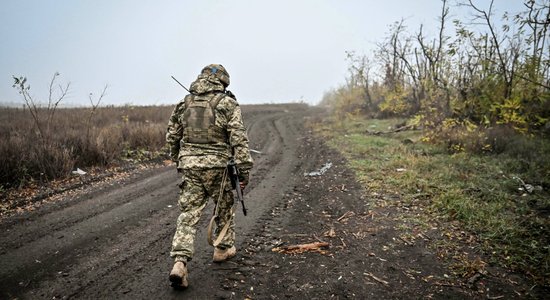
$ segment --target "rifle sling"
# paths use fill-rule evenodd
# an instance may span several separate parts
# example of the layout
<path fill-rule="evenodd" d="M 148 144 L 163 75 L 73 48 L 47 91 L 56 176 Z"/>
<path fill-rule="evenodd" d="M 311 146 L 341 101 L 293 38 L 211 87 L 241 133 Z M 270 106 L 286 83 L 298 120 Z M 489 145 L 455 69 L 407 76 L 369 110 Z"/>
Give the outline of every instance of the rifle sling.
<path fill-rule="evenodd" d="M 208 225 L 207 230 L 207 240 L 209 245 L 216 247 L 220 244 L 227 232 L 230 224 L 230 222 L 226 222 L 215 241 L 212 240 L 212 228 L 216 218 L 218 217 L 218 205 L 219 201 L 221 201 L 227 178 L 228 169 L 226 167 L 223 175 L 219 193 L 218 200 L 215 204 L 214 214 L 211 219 Z M 235 202 L 231 210 L 231 215 L 234 215 L 236 209 Z"/>

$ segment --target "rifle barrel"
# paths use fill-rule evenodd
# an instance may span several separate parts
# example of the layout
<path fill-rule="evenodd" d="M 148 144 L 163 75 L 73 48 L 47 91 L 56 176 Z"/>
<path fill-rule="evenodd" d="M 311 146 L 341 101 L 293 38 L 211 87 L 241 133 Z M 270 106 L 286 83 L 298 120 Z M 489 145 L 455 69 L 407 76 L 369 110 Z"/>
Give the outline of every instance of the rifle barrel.
<path fill-rule="evenodd" d="M 175 81 L 189 93 L 192 93 L 182 84 L 173 76 L 170 77 Z"/>

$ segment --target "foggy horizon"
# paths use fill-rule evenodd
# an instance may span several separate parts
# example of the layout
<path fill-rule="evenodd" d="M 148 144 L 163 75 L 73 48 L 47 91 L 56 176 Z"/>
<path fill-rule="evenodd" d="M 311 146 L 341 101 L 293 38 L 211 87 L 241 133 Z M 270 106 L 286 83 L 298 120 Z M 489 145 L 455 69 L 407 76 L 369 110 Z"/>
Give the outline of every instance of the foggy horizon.
<path fill-rule="evenodd" d="M 188 87 L 205 65 L 218 62 L 226 67 L 231 77 L 230 89 L 242 104 L 303 102 L 317 105 L 325 92 L 344 84 L 347 72 L 346 51 L 353 51 L 360 55 L 372 53 L 388 31 L 388 26 L 404 18 L 409 32 L 414 32 L 421 23 L 430 38 L 437 30 L 441 4 L 440 0 L 405 1 L 289 1 L 203 1 L 199 2 L 183 1 L 101 1 L 85 2 L 35 1 L 5 3 L 2 12 L 0 75 L 0 105 L 23 106 L 23 101 L 13 87 L 13 76 L 27 78 L 36 101 L 42 103 L 47 102 L 49 83 L 54 73 L 59 71 L 58 84 L 72 83 L 68 95 L 60 106 L 89 106 L 88 94 L 92 93 L 97 97 L 105 85 L 109 86 L 101 105 L 172 105 L 187 93 L 169 77 L 174 76 Z M 522 2 L 495 0 L 495 19 L 499 19 L 504 11 L 515 12 L 522 8 Z M 449 23 L 456 17 L 464 18 L 454 1 L 450 1 L 451 7 Z M 475 2 L 485 8 L 490 1 L 481 0 Z"/>

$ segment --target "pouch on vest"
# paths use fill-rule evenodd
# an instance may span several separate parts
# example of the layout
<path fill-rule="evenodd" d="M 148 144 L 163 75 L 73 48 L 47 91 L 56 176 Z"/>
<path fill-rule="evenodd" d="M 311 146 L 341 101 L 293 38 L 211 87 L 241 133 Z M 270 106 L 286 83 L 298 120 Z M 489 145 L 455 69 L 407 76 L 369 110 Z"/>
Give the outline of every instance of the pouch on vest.
<path fill-rule="evenodd" d="M 215 109 L 225 94 L 220 93 L 209 99 L 201 96 L 189 95 L 185 102 L 185 109 L 183 115 L 184 126 L 183 139 L 186 143 L 204 144 L 223 143 L 227 143 L 228 141 L 227 132 L 223 128 L 216 126 L 216 116 Z"/>

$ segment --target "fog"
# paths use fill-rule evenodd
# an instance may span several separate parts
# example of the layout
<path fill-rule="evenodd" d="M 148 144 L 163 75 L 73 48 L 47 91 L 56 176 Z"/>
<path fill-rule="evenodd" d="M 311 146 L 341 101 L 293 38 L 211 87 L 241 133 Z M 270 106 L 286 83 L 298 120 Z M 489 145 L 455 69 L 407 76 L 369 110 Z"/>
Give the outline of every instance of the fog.
<path fill-rule="evenodd" d="M 437 18 L 441 8 L 441 0 L 402 1 L 398 0 L 376 1 L 285 0 L 279 1 L 254 1 L 250 0 L 222 1 L 107 1 L 45 1 L 33 0 L 4 2 L 0 14 L 0 52 L 0 104 L 23 103 L 13 86 L 12 76 L 27 76 L 36 101 L 47 101 L 50 79 L 55 72 L 59 72 L 58 84 L 72 83 L 69 94 L 63 105 L 89 105 L 88 93 L 100 94 L 104 86 L 109 85 L 102 104 L 122 104 L 151 105 L 176 103 L 186 92 L 171 79 L 172 74 L 188 87 L 204 65 L 220 62 L 229 71 L 232 83 L 230 87 L 241 103 L 270 103 L 303 101 L 312 104 L 318 103 L 324 92 L 343 83 L 347 72 L 346 50 L 366 54 L 376 50 L 376 41 L 381 41 L 391 23 L 404 19 L 410 31 L 415 31 L 422 22 L 427 33 L 434 34 L 437 30 Z M 521 1 L 496 0 L 494 5 L 498 16 L 505 10 L 516 11 L 522 7 Z M 461 8 L 451 6 L 451 17 L 461 14 Z M 489 0 L 475 1 L 481 6 L 488 6 Z"/>

